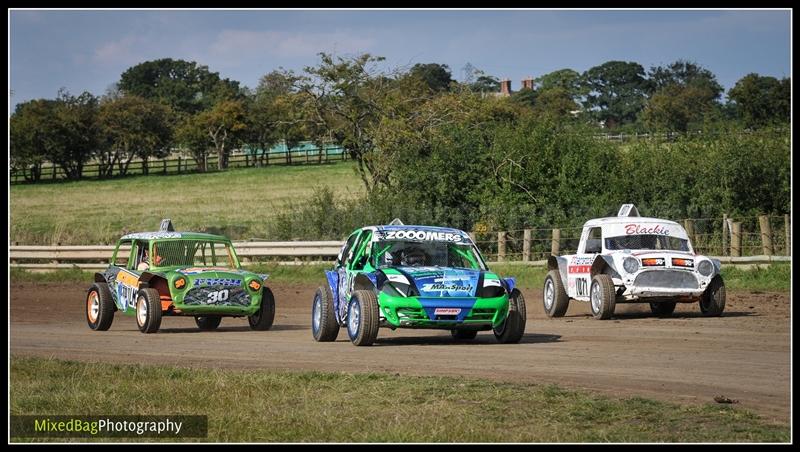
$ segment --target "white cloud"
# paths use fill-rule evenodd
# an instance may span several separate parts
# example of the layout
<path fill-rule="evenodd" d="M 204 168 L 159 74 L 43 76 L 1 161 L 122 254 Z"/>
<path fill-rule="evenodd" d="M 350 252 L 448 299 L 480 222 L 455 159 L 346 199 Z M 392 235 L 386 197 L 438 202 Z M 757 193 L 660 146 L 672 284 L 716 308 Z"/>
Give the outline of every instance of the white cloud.
<path fill-rule="evenodd" d="M 127 62 L 134 61 L 137 57 L 136 51 L 139 43 L 137 38 L 133 36 L 128 36 L 118 40 L 109 42 L 102 45 L 94 51 L 93 58 L 94 61 L 101 64 L 113 64 L 121 62 Z"/>
<path fill-rule="evenodd" d="M 375 45 L 374 39 L 356 36 L 342 31 L 315 33 L 270 31 L 224 30 L 217 35 L 209 50 L 212 55 L 233 58 L 239 58 L 247 54 L 264 54 L 282 57 L 303 57 L 314 56 L 320 52 L 353 53 L 366 51 Z"/>

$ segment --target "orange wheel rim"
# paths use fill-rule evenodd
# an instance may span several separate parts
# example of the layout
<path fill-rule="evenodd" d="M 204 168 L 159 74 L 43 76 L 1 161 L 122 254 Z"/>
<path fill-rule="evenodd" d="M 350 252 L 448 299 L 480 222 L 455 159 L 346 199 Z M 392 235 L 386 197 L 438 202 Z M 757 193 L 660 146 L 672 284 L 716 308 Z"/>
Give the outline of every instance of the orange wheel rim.
<path fill-rule="evenodd" d="M 87 314 L 89 321 L 93 323 L 96 322 L 99 315 L 99 299 L 98 295 L 96 291 L 92 291 L 87 298 Z"/>

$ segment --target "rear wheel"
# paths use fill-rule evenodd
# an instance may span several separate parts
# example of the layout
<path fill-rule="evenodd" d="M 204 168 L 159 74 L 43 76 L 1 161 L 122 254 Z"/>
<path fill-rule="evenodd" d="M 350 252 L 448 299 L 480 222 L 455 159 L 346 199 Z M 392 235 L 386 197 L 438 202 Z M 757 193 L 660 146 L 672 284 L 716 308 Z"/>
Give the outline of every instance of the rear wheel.
<path fill-rule="evenodd" d="M 594 318 L 603 320 L 610 319 L 614 313 L 616 297 L 613 282 L 610 276 L 605 274 L 600 274 L 593 277 L 590 290 L 590 298 L 591 310 Z"/>
<path fill-rule="evenodd" d="M 312 305 L 312 333 L 315 340 L 321 342 L 335 341 L 338 335 L 340 327 L 335 317 L 335 313 L 333 303 L 333 297 L 328 286 L 321 286 L 316 291 Z"/>
<path fill-rule="evenodd" d="M 218 328 L 221 322 L 221 316 L 196 316 L 195 319 L 197 325 L 199 329 L 203 330 L 208 331 L 214 330 Z"/>
<path fill-rule="evenodd" d="M 524 298 L 522 294 L 518 289 L 514 289 L 509 297 L 509 310 L 506 319 L 500 327 L 493 329 L 494 334 L 499 343 L 518 343 L 521 339 L 524 333 L 526 324 L 526 307 Z"/>
<path fill-rule="evenodd" d="M 470 340 L 474 339 L 477 335 L 478 331 L 474 330 L 452 329 L 451 332 L 452 337 L 457 340 Z"/>
<path fill-rule="evenodd" d="M 262 331 L 270 329 L 274 321 L 275 309 L 275 304 L 274 295 L 268 287 L 264 286 L 263 285 L 261 303 L 259 309 L 256 313 L 248 317 L 249 324 L 252 330 Z"/>
<path fill-rule="evenodd" d="M 676 306 L 676 302 L 650 302 L 650 307 L 653 314 L 659 316 L 670 316 L 674 311 Z"/>
<path fill-rule="evenodd" d="M 96 283 L 88 290 L 86 311 L 87 315 L 87 323 L 92 330 L 99 331 L 104 331 L 109 329 L 113 321 L 115 307 L 110 290 L 107 284 L 103 283 Z"/>
<path fill-rule="evenodd" d="M 158 291 L 152 288 L 143 288 L 138 291 L 136 302 L 136 320 L 140 331 L 144 333 L 156 333 L 160 327 L 162 315 L 160 297 Z"/>
<path fill-rule="evenodd" d="M 348 335 L 355 346 L 364 346 L 371 345 L 375 340 L 377 336 L 379 327 L 379 312 L 377 299 L 374 293 L 368 290 L 356 290 L 353 294 L 348 305 L 347 325 Z"/>
<path fill-rule="evenodd" d="M 705 292 L 701 295 L 700 304 L 701 312 L 706 316 L 720 316 L 724 309 L 726 301 L 726 291 L 724 283 L 721 276 L 717 275 L 712 280 Z"/>
<path fill-rule="evenodd" d="M 564 288 L 560 274 L 558 270 L 550 270 L 545 279 L 543 294 L 543 302 L 545 313 L 550 317 L 563 317 L 567 312 L 569 304 L 569 298 Z"/>

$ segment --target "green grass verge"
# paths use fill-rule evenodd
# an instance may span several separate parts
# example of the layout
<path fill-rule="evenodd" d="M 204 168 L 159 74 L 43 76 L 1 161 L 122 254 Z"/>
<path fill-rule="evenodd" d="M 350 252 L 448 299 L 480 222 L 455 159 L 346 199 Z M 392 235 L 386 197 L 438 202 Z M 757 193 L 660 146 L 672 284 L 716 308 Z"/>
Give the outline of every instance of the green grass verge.
<path fill-rule="evenodd" d="M 791 279 L 791 265 L 782 263 L 776 263 L 769 266 L 760 266 L 749 269 L 742 269 L 730 266 L 723 266 L 723 276 L 728 290 L 789 291 Z M 330 264 L 283 265 L 272 264 L 256 264 L 246 268 L 256 272 L 270 274 L 269 282 L 312 284 L 320 284 L 324 282 L 324 271 L 331 268 Z M 77 283 L 92 281 L 93 273 L 76 270 L 61 270 L 44 273 L 35 273 L 16 268 L 11 268 L 11 282 L 30 282 Z M 503 277 L 515 277 L 517 286 L 529 289 L 540 288 L 547 273 L 545 268 L 526 265 L 505 263 L 492 265 L 491 269 Z"/>
<path fill-rule="evenodd" d="M 640 398 L 615 399 L 549 385 L 492 382 L 488 380 L 367 374 L 209 369 L 194 369 L 166 366 L 97 364 L 28 357 L 11 357 L 11 413 L 15 415 L 70 414 L 197 414 L 209 416 L 209 441 L 238 442 L 608 442 L 788 442 L 789 426 L 767 422 L 749 411 L 722 405 L 686 406 Z"/>
<path fill-rule="evenodd" d="M 306 200 L 315 187 L 330 187 L 338 197 L 357 196 L 363 192 L 363 185 L 356 174 L 353 162 L 323 165 L 281 166 L 240 169 L 200 174 L 138 176 L 109 180 L 90 180 L 52 184 L 13 185 L 10 189 L 11 241 L 27 245 L 114 243 L 123 233 L 156 230 L 162 218 L 171 218 L 178 230 L 203 230 L 227 235 L 232 239 L 266 238 L 266 223 L 285 206 Z"/>

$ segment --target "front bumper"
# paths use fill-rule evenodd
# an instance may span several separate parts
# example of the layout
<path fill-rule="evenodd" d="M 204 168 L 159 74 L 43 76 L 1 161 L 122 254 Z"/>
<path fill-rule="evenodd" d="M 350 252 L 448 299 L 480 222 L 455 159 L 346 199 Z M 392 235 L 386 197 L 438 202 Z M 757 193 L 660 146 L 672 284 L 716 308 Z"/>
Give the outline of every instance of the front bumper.
<path fill-rule="evenodd" d="M 624 287 L 623 298 L 630 301 L 640 298 L 683 298 L 690 301 L 701 296 L 705 291 L 711 278 L 705 278 L 693 271 L 667 268 L 668 269 L 656 269 L 641 271 L 634 275 L 628 275 L 619 281 L 618 285 Z"/>
<path fill-rule="evenodd" d="M 468 329 L 487 330 L 500 326 L 507 316 L 508 310 L 508 298 L 506 294 L 495 298 L 457 297 L 394 297 L 384 293 L 380 293 L 378 299 L 382 325 L 392 328 L 417 328 L 450 329 L 456 327 Z M 458 314 L 437 314 L 437 309 L 442 310 L 458 310 Z"/>

